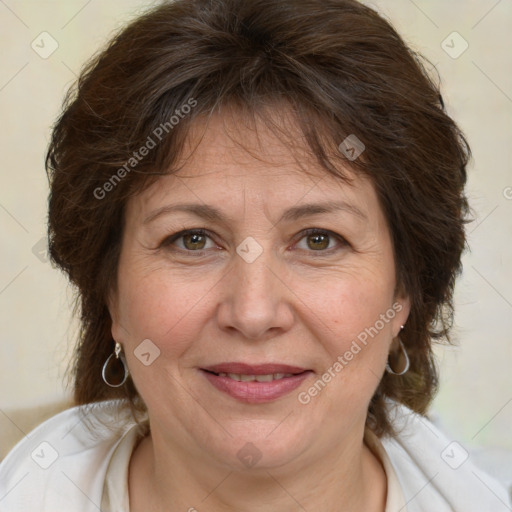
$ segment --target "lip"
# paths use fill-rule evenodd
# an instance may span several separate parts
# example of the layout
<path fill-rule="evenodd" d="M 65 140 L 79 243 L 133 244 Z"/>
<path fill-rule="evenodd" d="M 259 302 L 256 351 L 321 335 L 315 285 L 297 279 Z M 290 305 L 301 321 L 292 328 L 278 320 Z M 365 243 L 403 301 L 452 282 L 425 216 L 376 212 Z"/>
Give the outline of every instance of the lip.
<path fill-rule="evenodd" d="M 282 364 L 278 364 L 270 363 L 254 365 L 238 362 L 226 362 L 203 368 L 200 369 L 216 373 L 226 373 L 250 375 L 262 375 L 278 373 L 286 373 L 299 374 L 309 370 L 304 368 Z"/>
<path fill-rule="evenodd" d="M 241 402 L 252 404 L 258 404 L 270 402 L 282 397 L 290 393 L 303 383 L 308 377 L 314 373 L 310 370 L 306 370 L 291 376 L 269 382 L 256 382 L 258 381 L 245 382 L 237 381 L 227 376 L 220 376 L 201 368 L 201 372 L 212 385 L 218 390 Z M 281 369 L 297 368 L 283 365 L 276 365 Z M 267 373 L 293 373 L 289 371 L 282 372 L 270 371 Z M 259 373 L 248 373 L 251 375 L 261 375 L 266 373 L 264 371 Z M 269 367 L 275 368 L 275 365 L 266 365 L 267 369 Z M 235 372 L 221 372 L 224 373 L 237 373 Z"/>

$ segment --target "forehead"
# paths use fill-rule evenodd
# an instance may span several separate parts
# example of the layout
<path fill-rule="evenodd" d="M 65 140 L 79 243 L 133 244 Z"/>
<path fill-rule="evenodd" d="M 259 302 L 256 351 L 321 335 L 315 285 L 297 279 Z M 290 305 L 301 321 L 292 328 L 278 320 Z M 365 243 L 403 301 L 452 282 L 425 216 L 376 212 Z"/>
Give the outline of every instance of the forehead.
<path fill-rule="evenodd" d="M 176 171 L 160 178 L 141 194 L 132 198 L 129 210 L 142 215 L 152 208 L 166 203 L 185 199 L 227 207 L 235 205 L 237 196 L 260 206 L 266 211 L 295 203 L 347 200 L 363 210 L 378 206 L 374 188 L 369 180 L 346 165 L 339 162 L 336 166 L 349 181 L 334 176 L 321 166 L 311 151 L 297 123 L 292 116 L 285 114 L 270 118 L 246 116 L 233 109 L 226 109 L 207 119 L 197 119 L 191 126 L 180 157 L 176 162 Z"/>
<path fill-rule="evenodd" d="M 276 112 L 263 111 L 257 114 L 245 115 L 239 110 L 227 107 L 206 120 L 200 118 L 193 123 L 184 145 L 183 154 L 177 163 L 178 166 L 189 163 L 193 167 L 194 161 L 212 159 L 210 163 L 214 165 L 219 158 L 239 166 L 242 175 L 247 166 L 258 168 L 263 172 L 266 168 L 272 176 L 279 169 L 301 175 L 308 172 L 317 178 L 325 176 L 325 171 L 317 165 L 302 132 L 297 122 L 289 111 L 282 109 Z"/>

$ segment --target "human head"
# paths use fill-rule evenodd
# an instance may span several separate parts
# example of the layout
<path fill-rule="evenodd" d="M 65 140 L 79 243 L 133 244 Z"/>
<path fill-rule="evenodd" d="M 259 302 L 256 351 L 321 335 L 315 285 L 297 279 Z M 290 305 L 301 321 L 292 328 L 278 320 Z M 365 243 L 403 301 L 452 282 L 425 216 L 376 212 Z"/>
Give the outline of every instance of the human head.
<path fill-rule="evenodd" d="M 401 378 L 385 375 L 371 403 L 368 421 L 377 433 L 389 432 L 391 428 L 385 413 L 383 397 L 392 397 L 423 413 L 437 384 L 430 343 L 447 335 L 452 315 L 452 292 L 464 244 L 463 224 L 467 206 L 463 191 L 469 149 L 456 126 L 444 110 L 438 88 L 428 76 L 418 56 L 408 49 L 389 23 L 371 9 L 353 0 L 218 1 L 190 0 L 163 4 L 122 30 L 102 53 L 89 63 L 54 130 L 47 161 L 51 183 L 49 226 L 51 259 L 65 271 L 79 292 L 83 328 L 75 366 L 75 399 L 82 404 L 116 396 L 138 396 L 133 384 L 115 392 L 101 381 L 101 366 L 112 351 L 111 319 L 106 300 L 115 288 L 126 202 L 172 168 L 183 148 L 190 128 L 225 106 L 233 105 L 249 119 L 276 105 L 286 105 L 297 121 L 309 149 L 328 174 L 342 178 L 339 164 L 347 165 L 347 157 L 335 149 L 352 133 L 365 144 L 365 152 L 349 164 L 352 170 L 371 179 L 390 229 L 395 257 L 397 288 L 410 296 L 411 310 L 401 337 L 411 359 L 411 370 Z M 150 135 L 156 144 L 140 160 L 132 154 L 149 145 Z"/>

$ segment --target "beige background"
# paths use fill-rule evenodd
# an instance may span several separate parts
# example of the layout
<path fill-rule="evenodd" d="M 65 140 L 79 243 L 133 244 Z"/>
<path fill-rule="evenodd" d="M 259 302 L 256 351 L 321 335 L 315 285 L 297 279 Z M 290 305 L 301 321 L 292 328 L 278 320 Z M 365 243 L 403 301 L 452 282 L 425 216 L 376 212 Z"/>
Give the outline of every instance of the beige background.
<path fill-rule="evenodd" d="M 469 228 L 472 251 L 464 256 L 464 274 L 458 285 L 455 337 L 460 345 L 456 348 L 438 349 L 442 378 L 441 390 L 434 404 L 434 411 L 452 438 L 469 447 L 498 447 L 512 449 L 511 427 L 512 423 L 512 180 L 511 161 L 512 131 L 512 77 L 510 57 L 512 25 L 512 2 L 492 0 L 389 0 L 372 3 L 393 22 L 408 43 L 427 56 L 440 72 L 447 106 L 469 138 L 474 154 L 470 169 L 468 190 L 477 219 Z M 1 143 L 0 232 L 1 255 L 0 278 L 0 412 L 59 399 L 65 394 L 64 374 L 75 331 L 70 319 L 70 293 L 64 278 L 46 262 L 40 240 L 45 233 L 47 185 L 42 159 L 49 139 L 50 126 L 58 114 L 63 95 L 86 59 L 101 46 L 112 32 L 152 3 L 132 0 L 0 0 L 0 139 Z M 48 58 L 43 58 L 30 47 L 34 39 L 40 53 L 51 49 L 52 37 L 59 46 Z M 451 58 L 464 48 L 464 39 L 469 46 L 458 58 Z M 441 46 L 448 36 L 445 44 L 452 57 Z"/>

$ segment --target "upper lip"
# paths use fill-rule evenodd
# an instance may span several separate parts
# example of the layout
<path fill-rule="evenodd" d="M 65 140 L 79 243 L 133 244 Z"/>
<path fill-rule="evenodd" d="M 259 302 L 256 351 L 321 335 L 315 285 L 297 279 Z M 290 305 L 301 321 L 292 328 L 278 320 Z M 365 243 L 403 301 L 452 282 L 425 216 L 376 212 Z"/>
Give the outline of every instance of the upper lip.
<path fill-rule="evenodd" d="M 216 373 L 226 373 L 248 375 L 261 375 L 281 373 L 285 373 L 298 374 L 308 370 L 307 369 L 300 367 L 283 364 L 278 364 L 272 363 L 253 365 L 240 362 L 226 362 L 202 368 L 204 370 Z"/>

